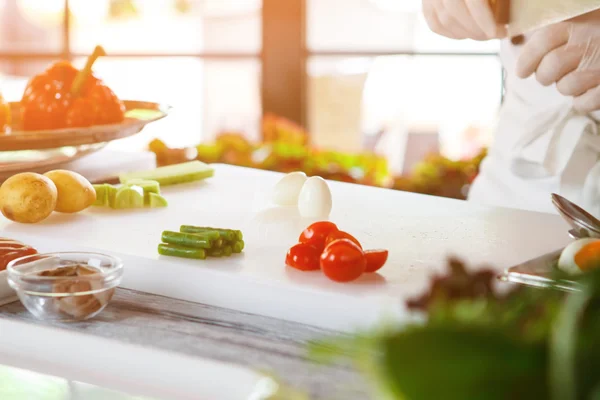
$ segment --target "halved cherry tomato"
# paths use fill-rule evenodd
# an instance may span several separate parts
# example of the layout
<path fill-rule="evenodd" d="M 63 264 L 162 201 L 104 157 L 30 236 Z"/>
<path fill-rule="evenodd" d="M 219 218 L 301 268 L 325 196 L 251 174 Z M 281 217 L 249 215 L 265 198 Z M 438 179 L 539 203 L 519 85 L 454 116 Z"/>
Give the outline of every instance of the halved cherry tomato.
<path fill-rule="evenodd" d="M 321 251 L 313 245 L 306 243 L 300 243 L 290 248 L 286 256 L 286 265 L 304 271 L 311 271 L 320 269 L 320 259 Z"/>
<path fill-rule="evenodd" d="M 326 246 L 330 243 L 336 240 L 343 239 L 347 239 L 353 242 L 357 245 L 362 249 L 362 245 L 360 243 L 355 237 L 348 233 L 343 231 L 338 231 L 333 232 L 328 235 L 325 241 L 325 246 Z"/>
<path fill-rule="evenodd" d="M 369 273 L 373 273 L 377 271 L 382 268 L 385 264 L 388 258 L 388 254 L 389 254 L 388 250 L 368 250 L 364 252 L 366 263 L 366 270 L 365 272 Z"/>
<path fill-rule="evenodd" d="M 37 251 L 33 248 L 22 243 L 8 239 L 0 239 L 0 271 L 5 270 L 10 261 L 26 256 L 30 255 L 37 254 Z"/>
<path fill-rule="evenodd" d="M 334 223 L 327 221 L 323 221 L 314 223 L 305 229 L 302 233 L 299 238 L 299 243 L 309 243 L 317 248 L 322 252 L 325 247 L 325 243 L 327 236 L 333 232 L 339 231 L 337 227 Z"/>
<path fill-rule="evenodd" d="M 339 239 L 329 244 L 321 255 L 320 262 L 321 269 L 326 276 L 332 280 L 338 282 L 349 282 L 357 279 L 365 272 L 366 266 L 366 260 L 362 250 L 353 242 L 347 239 Z"/>

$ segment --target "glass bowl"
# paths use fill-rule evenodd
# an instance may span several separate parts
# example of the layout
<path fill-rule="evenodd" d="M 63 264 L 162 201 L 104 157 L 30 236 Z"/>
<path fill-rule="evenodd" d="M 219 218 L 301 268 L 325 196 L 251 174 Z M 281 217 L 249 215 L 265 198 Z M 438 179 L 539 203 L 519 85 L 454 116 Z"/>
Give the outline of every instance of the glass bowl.
<path fill-rule="evenodd" d="M 43 320 L 64 321 L 77 321 L 89 319 L 99 314 L 111 300 L 116 287 L 120 284 L 123 274 L 123 265 L 121 260 L 115 257 L 97 253 L 63 252 L 57 253 L 38 254 L 24 257 L 11 261 L 7 267 L 9 284 L 16 292 L 23 305 L 36 317 Z"/>

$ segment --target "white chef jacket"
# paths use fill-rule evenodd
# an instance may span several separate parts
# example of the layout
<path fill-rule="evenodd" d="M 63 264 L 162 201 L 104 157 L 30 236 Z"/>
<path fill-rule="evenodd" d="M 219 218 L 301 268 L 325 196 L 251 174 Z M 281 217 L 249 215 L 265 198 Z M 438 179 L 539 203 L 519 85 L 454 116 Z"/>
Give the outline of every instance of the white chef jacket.
<path fill-rule="evenodd" d="M 600 218 L 600 138 L 598 134 L 600 117 L 600 112 L 583 115 L 572 110 L 572 98 L 561 95 L 554 85 L 545 87 L 538 83 L 534 76 L 524 80 L 515 76 L 515 68 L 519 52 L 523 46 L 513 45 L 509 39 L 502 42 L 501 59 L 506 71 L 506 93 L 494 139 L 487 157 L 482 163 L 480 174 L 473 183 L 468 200 L 489 205 L 555 213 L 551 200 L 550 193 L 557 193 L 580 205 L 596 216 Z"/>

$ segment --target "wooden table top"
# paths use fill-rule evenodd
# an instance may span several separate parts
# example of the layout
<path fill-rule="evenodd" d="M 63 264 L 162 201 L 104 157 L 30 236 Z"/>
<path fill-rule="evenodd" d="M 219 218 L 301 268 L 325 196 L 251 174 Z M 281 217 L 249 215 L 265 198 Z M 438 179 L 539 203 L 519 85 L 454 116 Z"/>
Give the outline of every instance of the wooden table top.
<path fill-rule="evenodd" d="M 118 289 L 117 293 L 107 308 L 93 320 L 75 323 L 44 322 L 37 320 L 26 311 L 19 301 L 0 307 L 0 317 L 78 331 L 83 333 L 126 342 L 235 364 L 271 374 L 295 389 L 309 394 L 311 399 L 368 399 L 367 384 L 348 365 L 320 366 L 312 363 L 306 359 L 306 344 L 311 340 L 331 336 L 331 332 L 307 326 L 259 316 L 122 289 Z"/>

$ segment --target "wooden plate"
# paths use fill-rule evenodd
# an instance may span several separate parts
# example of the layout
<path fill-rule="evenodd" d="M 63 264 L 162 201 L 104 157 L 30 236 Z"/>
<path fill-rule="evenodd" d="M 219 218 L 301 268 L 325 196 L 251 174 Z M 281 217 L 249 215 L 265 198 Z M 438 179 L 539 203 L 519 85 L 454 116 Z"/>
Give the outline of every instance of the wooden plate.
<path fill-rule="evenodd" d="M 74 147 L 88 145 L 96 145 L 131 136 L 137 134 L 148 124 L 166 117 L 170 109 L 167 105 L 157 103 L 125 100 L 126 111 L 126 120 L 119 124 L 101 125 L 84 128 L 74 128 L 54 130 L 34 131 L 21 131 L 20 104 L 17 102 L 10 103 L 13 119 L 11 130 L 8 134 L 0 134 L 0 169 L 2 162 L 2 152 L 10 151 L 59 149 L 65 147 Z"/>

